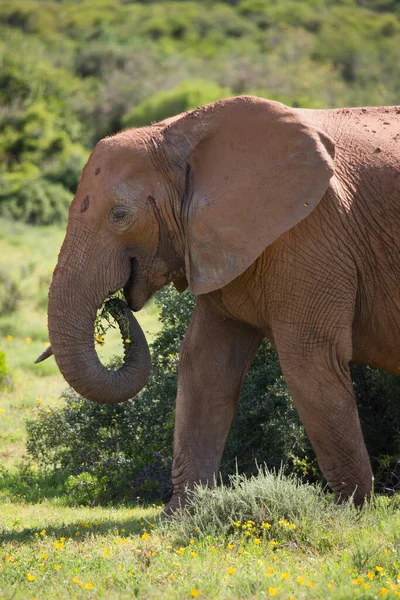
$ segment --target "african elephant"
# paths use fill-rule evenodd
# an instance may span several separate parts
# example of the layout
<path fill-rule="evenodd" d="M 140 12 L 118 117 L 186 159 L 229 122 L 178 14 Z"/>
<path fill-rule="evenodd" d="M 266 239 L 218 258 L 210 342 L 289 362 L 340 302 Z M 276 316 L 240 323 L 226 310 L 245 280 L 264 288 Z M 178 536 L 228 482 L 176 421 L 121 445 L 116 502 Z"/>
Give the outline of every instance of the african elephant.
<path fill-rule="evenodd" d="M 293 109 L 265 99 L 244 96 L 223 100 L 144 128 L 129 129 L 100 141 L 92 152 L 70 208 L 67 230 L 49 293 L 48 323 L 52 350 L 63 376 L 80 394 L 98 403 L 115 403 L 134 396 L 147 381 L 150 359 L 144 336 L 129 310 L 132 344 L 121 370 L 112 373 L 101 365 L 93 346 L 95 313 L 107 295 L 123 287 L 127 304 L 134 311 L 140 310 L 156 291 L 172 281 L 181 289 L 188 286 L 198 299 L 180 354 L 172 476 L 174 495 L 168 508 L 173 509 L 194 482 L 213 482 L 245 375 L 262 339 L 267 336 L 275 347 L 293 400 L 317 455 L 319 465 L 332 490 L 343 498 L 353 494 L 359 504 L 370 493 L 373 481 L 369 458 L 364 443 L 349 371 L 350 360 L 398 373 L 400 366 L 400 107 L 323 110 Z"/>

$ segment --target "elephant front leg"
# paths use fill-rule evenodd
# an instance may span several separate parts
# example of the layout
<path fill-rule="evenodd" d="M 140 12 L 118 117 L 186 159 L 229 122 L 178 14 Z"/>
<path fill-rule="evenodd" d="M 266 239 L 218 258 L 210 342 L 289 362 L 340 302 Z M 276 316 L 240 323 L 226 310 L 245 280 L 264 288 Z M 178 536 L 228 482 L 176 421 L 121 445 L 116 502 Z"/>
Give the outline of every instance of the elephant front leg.
<path fill-rule="evenodd" d="M 212 309 L 206 299 L 199 298 L 183 344 L 179 364 L 178 387 L 174 439 L 174 454 L 172 471 L 173 497 L 164 512 L 169 513 L 185 502 L 185 489 L 199 482 L 212 486 L 219 467 L 227 435 L 230 427 L 245 374 L 252 361 L 263 336 L 260 332 L 244 324 L 223 317 Z"/>

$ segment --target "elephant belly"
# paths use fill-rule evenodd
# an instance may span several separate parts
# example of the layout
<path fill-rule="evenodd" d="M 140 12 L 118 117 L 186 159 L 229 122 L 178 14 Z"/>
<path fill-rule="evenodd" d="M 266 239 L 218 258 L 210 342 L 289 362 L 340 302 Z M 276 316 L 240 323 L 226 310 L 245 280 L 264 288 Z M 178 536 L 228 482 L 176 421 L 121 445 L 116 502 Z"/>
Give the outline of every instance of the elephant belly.
<path fill-rule="evenodd" d="M 377 295 L 369 311 L 360 311 L 361 313 L 355 322 L 353 332 L 353 361 L 400 375 L 400 290 L 392 290 L 393 293 L 386 289 L 386 293 Z"/>

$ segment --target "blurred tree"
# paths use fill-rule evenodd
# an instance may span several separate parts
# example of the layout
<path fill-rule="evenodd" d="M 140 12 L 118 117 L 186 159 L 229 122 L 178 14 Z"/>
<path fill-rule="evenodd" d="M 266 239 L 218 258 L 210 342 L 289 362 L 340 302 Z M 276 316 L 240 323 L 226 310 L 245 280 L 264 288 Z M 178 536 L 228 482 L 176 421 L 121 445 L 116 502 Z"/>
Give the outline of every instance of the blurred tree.
<path fill-rule="evenodd" d="M 161 92 L 156 93 L 148 99 L 144 101 L 127 114 L 122 121 L 123 126 L 128 127 L 132 126 L 139 127 L 163 120 L 168 117 L 178 114 L 231 95 L 230 90 L 222 88 L 216 84 L 205 81 L 191 81 L 182 83 L 175 88 L 169 91 Z"/>

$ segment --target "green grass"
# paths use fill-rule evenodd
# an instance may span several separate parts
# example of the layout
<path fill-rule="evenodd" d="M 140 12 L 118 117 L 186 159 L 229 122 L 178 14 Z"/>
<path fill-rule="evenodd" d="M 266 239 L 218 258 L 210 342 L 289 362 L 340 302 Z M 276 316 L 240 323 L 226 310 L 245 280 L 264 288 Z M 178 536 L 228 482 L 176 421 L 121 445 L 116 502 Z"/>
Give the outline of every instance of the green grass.
<path fill-rule="evenodd" d="M 196 597 L 229 599 L 237 598 L 354 599 L 394 598 L 400 595 L 398 582 L 400 519 L 398 499 L 380 498 L 359 512 L 350 506 L 338 507 L 311 486 L 300 491 L 300 508 L 296 502 L 300 487 L 292 480 L 262 475 L 246 484 L 246 505 L 264 511 L 266 521 L 238 520 L 244 505 L 239 501 L 233 507 L 229 490 L 221 489 L 217 493 L 201 490 L 191 515 L 181 515 L 170 523 L 159 524 L 160 507 L 154 506 L 146 508 L 134 506 L 93 508 L 63 506 L 61 499 L 31 505 L 19 497 L 11 497 L 0 506 L 0 597 L 6 599 L 53 599 L 60 595 L 64 598 L 161 598 L 172 599 Z M 226 509 L 226 528 L 218 533 L 212 529 L 217 505 Z M 283 491 L 286 499 L 282 506 L 273 503 Z M 311 539 L 306 538 L 308 526 L 313 530 Z M 310 505 L 303 519 L 304 503 Z M 258 496 L 261 488 L 265 494 L 264 501 Z M 192 528 L 197 515 L 201 520 Z"/>
<path fill-rule="evenodd" d="M 25 449 L 25 437 L 24 418 L 32 415 L 39 402 L 52 406 L 59 404 L 61 392 L 67 387 L 53 357 L 36 366 L 33 362 L 48 344 L 47 319 L 47 296 L 52 274 L 64 236 L 64 229 L 57 227 L 34 227 L 11 221 L 0 220 L 0 255 L 2 259 L 1 267 L 9 279 L 16 282 L 18 289 L 18 301 L 16 310 L 8 314 L 0 314 L 0 349 L 6 353 L 7 366 L 12 376 L 13 389 L 0 392 L 0 436 L 0 463 L 13 467 L 20 459 Z M 150 304 L 136 315 L 149 341 L 159 328 L 155 304 Z M 98 346 L 100 359 L 106 364 L 114 354 L 122 355 L 122 344 L 117 330 L 111 330 L 106 336 L 104 347 Z"/>

